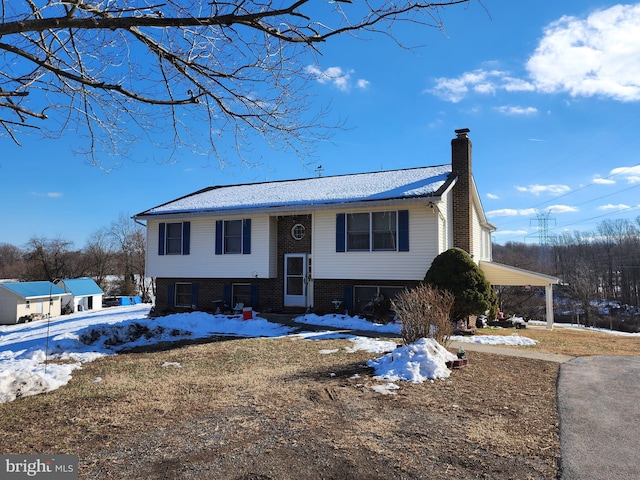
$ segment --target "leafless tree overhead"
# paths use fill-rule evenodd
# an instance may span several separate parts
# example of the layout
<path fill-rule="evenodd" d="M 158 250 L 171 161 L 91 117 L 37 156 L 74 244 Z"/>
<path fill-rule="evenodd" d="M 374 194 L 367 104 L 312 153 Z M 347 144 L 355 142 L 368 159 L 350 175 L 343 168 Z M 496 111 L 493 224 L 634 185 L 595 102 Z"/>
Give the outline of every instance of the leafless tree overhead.
<path fill-rule="evenodd" d="M 275 148 L 284 147 L 303 153 L 309 141 L 327 134 L 322 124 L 322 108 L 312 108 L 304 87 L 309 78 L 305 70 L 312 54 L 320 52 L 323 43 L 336 36 L 363 33 L 381 33 L 395 39 L 392 27 L 402 21 L 441 29 L 440 11 L 446 7 L 468 3 L 472 0 L 452 0 L 431 2 L 403 0 L 226 0 L 1 0 L 0 45 L 0 133 L 19 144 L 30 131 L 39 135 L 58 135 L 70 130 L 84 139 L 82 152 L 98 165 L 103 155 L 127 156 L 128 148 L 142 137 L 171 149 L 184 146 L 215 154 L 229 137 L 240 154 L 255 133 Z M 207 126 L 208 138 L 201 138 L 202 131 L 190 132 L 192 125 Z"/>

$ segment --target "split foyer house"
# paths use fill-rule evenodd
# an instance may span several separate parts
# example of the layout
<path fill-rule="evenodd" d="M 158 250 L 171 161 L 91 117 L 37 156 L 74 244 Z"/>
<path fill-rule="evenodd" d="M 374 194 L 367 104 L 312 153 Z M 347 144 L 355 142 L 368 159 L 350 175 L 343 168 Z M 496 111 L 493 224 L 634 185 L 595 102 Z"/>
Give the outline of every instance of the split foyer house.
<path fill-rule="evenodd" d="M 341 312 L 357 313 L 379 293 L 392 297 L 402 289 L 414 287 L 423 279 L 434 258 L 451 247 L 459 247 L 471 255 L 493 285 L 544 285 L 547 291 L 547 322 L 553 322 L 551 294 L 556 278 L 492 263 L 490 233 L 496 229 L 486 219 L 472 174 L 472 148 L 467 129 L 460 129 L 451 143 L 452 162 L 436 166 L 347 175 L 210 187 L 150 209 L 135 216 L 136 220 L 146 222 L 147 238 L 146 276 L 156 277 L 156 309 L 159 313 L 193 309 L 211 311 L 242 305 L 264 312 L 301 311 L 311 307 L 318 313 Z"/>

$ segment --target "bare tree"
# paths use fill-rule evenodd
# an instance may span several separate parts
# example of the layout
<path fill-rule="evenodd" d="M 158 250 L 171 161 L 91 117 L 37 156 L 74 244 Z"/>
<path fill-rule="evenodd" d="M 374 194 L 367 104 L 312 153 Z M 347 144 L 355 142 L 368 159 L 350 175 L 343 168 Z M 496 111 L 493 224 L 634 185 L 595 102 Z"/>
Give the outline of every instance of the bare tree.
<path fill-rule="evenodd" d="M 116 244 L 122 261 L 121 269 L 122 275 L 121 295 L 127 295 L 140 294 L 146 302 L 150 297 L 150 293 L 151 287 L 150 280 L 145 277 L 145 267 L 146 241 L 144 229 L 134 221 L 127 214 L 121 213 L 117 221 L 112 222 L 108 232 Z"/>
<path fill-rule="evenodd" d="M 81 252 L 74 252 L 72 249 L 74 243 L 60 238 L 50 239 L 42 237 L 34 237 L 27 243 L 25 259 L 27 263 L 26 272 L 25 276 L 27 280 L 44 280 L 53 281 L 57 279 L 75 278 L 84 274 L 81 264 L 78 260 L 82 257 Z"/>
<path fill-rule="evenodd" d="M 391 27 L 403 21 L 441 29 L 440 11 L 446 7 L 467 4 L 472 0 L 421 1 L 399 0 L 373 0 L 358 2 L 347 0 L 205 0 L 165 0 L 156 3 L 145 0 L 1 0 L 0 47 L 4 59 L 0 72 L 0 129 L 18 143 L 24 130 L 43 129 L 39 132 L 59 135 L 67 129 L 87 138 L 82 151 L 97 165 L 102 153 L 126 155 L 131 144 L 143 137 L 171 149 L 184 146 L 218 155 L 223 139 L 229 139 L 240 155 L 255 135 L 275 147 L 285 147 L 302 154 L 311 141 L 328 135 L 321 123 L 322 109 L 310 113 L 310 100 L 304 88 L 310 77 L 307 67 L 324 42 L 338 36 L 379 33 L 398 41 Z M 203 142 L 200 125 L 206 126 L 207 142 Z M 45 119 L 56 121 L 44 132 Z"/>
<path fill-rule="evenodd" d="M 115 252 L 113 247 L 113 243 L 109 229 L 102 228 L 91 234 L 84 248 L 84 255 L 88 272 L 100 287 L 106 291 L 106 277 L 114 271 L 114 260 Z"/>
<path fill-rule="evenodd" d="M 23 256 L 24 254 L 21 249 L 11 244 L 3 243 L 0 246 L 0 279 L 21 279 L 24 275 L 24 265 Z"/>

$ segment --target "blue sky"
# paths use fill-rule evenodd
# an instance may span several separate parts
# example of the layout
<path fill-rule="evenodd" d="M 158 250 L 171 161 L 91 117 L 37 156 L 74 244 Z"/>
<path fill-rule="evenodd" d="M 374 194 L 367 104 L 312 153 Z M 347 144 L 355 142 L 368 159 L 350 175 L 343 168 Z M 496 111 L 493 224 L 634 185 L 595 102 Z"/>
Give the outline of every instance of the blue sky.
<path fill-rule="evenodd" d="M 330 106 L 328 122 L 344 121 L 345 128 L 334 132 L 331 142 L 321 141 L 307 161 L 257 145 L 243 165 L 231 156 L 230 165 L 220 168 L 216 159 L 181 151 L 166 163 L 167 152 L 141 140 L 132 157 L 107 173 L 87 163 L 84 157 L 74 155 L 74 132 L 49 141 L 25 136 L 21 148 L 6 137 L 0 137 L 3 153 L 0 157 L 0 242 L 23 246 L 34 236 L 67 239 L 81 249 L 90 234 L 126 213 L 131 215 L 207 186 L 310 177 L 321 164 L 324 176 L 450 163 L 450 142 L 457 128 L 471 129 L 474 174 L 487 217 L 497 228 L 493 241 L 537 242 L 537 216 L 548 215 L 549 235 L 591 230 L 604 219 L 640 217 L 640 3 L 623 4 L 607 1 L 546 0 L 535 2 L 487 0 L 464 7 L 452 7 L 442 12 L 445 32 L 403 24 L 396 27 L 395 34 L 403 44 L 420 48 L 403 49 L 383 35 L 336 38 L 322 47 L 322 55 L 308 61 L 307 72 L 316 78 L 309 85 L 314 110 Z"/>

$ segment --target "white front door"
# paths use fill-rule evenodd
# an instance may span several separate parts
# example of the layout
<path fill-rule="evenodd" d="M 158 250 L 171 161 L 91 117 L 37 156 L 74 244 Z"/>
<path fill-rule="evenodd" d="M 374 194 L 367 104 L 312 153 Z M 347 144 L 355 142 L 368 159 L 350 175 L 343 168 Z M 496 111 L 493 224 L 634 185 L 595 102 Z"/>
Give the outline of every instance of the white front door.
<path fill-rule="evenodd" d="M 284 281 L 284 306 L 307 306 L 307 253 L 295 253 L 293 254 L 285 254 L 284 272 L 285 276 Z"/>

